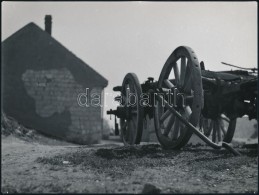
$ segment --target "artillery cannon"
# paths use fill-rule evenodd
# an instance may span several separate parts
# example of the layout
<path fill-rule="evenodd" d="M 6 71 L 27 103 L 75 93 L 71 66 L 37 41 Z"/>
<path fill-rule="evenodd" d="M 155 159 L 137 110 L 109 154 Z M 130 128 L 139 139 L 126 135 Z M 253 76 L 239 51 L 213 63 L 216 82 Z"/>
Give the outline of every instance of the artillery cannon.
<path fill-rule="evenodd" d="M 235 154 L 239 154 L 229 144 L 232 140 L 235 130 L 237 116 L 238 118 L 248 114 L 250 120 L 256 118 L 257 108 L 257 81 L 256 68 L 251 71 L 238 70 L 232 71 L 219 71 L 217 72 L 206 70 L 203 61 L 199 62 L 197 56 L 191 48 L 186 46 L 180 46 L 174 50 L 167 60 L 161 71 L 158 81 L 154 81 L 154 78 L 149 78 L 141 85 L 135 73 L 128 73 L 124 78 L 122 85 L 114 87 L 113 90 L 121 93 L 121 95 L 116 97 L 114 101 L 119 101 L 120 103 L 116 110 L 107 111 L 107 114 L 113 114 L 120 119 L 120 132 L 122 140 L 125 145 L 140 144 L 143 128 L 143 120 L 145 117 L 154 118 L 155 130 L 158 140 L 164 148 L 178 149 L 184 146 L 189 140 L 194 133 L 205 142 L 212 147 L 216 149 L 224 147 L 230 150 Z M 115 128 L 118 130 L 118 123 Z"/>

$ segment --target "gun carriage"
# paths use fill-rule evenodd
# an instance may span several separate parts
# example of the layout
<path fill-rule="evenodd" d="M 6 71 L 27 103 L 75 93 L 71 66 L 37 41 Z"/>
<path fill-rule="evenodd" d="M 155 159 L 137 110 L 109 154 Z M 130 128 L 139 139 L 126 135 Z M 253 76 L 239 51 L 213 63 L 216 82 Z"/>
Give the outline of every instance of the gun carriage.
<path fill-rule="evenodd" d="M 203 61 L 199 62 L 197 56 L 191 48 L 186 46 L 180 46 L 174 50 L 165 63 L 160 74 L 158 81 L 150 77 L 141 85 L 135 73 L 128 73 L 124 78 L 122 85 L 114 87 L 113 90 L 121 93 L 114 99 L 120 103 L 116 110 L 110 110 L 106 113 L 115 115 L 115 130 L 117 134 L 119 130 L 116 121 L 117 116 L 120 120 L 120 132 L 122 140 L 125 145 L 132 145 L 140 143 L 143 129 L 143 122 L 146 117 L 154 118 L 155 130 L 158 140 L 164 148 L 178 149 L 186 145 L 193 133 L 194 133 L 205 142 L 212 147 L 219 150 L 222 146 L 231 150 L 234 154 L 238 154 L 229 144 L 232 140 L 235 130 L 237 117 L 248 115 L 249 119 L 256 119 L 257 109 L 257 69 L 222 71 L 212 71 L 206 70 Z"/>

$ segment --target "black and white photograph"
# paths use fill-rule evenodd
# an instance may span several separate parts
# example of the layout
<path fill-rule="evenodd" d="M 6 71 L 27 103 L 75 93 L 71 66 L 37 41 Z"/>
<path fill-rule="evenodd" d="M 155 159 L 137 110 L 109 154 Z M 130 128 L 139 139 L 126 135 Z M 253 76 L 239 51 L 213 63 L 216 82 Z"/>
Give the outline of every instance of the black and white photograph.
<path fill-rule="evenodd" d="M 1 6 L 2 15 L 1 48 L 1 193 L 6 194 L 68 194 L 210 194 L 227 193 L 258 194 L 258 3 L 253 1 L 40 1 L 2 1 Z"/>

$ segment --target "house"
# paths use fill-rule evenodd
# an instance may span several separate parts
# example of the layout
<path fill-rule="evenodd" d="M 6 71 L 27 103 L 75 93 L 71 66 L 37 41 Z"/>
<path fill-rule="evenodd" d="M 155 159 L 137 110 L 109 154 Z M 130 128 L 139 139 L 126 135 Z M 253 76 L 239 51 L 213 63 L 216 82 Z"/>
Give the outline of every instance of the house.
<path fill-rule="evenodd" d="M 51 36 L 51 27 L 52 23 L 50 14 L 45 17 L 45 31 L 33 23 L 29 23 L 2 42 L 2 59 L 1 63 L 2 75 L 1 74 L 2 82 L 1 101 L 4 112 L 17 120 L 22 124 L 27 127 L 35 129 L 45 134 L 81 144 L 97 143 L 101 139 L 103 124 L 103 111 L 101 106 L 83 106 L 79 104 L 78 99 L 79 94 L 85 93 L 88 88 L 89 95 L 94 94 L 100 97 L 101 105 L 104 100 L 103 92 L 108 83 L 106 79 L 92 68 L 77 57 Z"/>

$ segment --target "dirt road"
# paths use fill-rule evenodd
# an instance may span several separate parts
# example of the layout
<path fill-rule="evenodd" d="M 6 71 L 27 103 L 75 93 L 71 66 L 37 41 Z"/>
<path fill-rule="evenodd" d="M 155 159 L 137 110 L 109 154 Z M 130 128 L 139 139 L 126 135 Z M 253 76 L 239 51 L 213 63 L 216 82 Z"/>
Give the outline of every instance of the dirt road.
<path fill-rule="evenodd" d="M 258 151 L 254 149 L 249 149 L 236 148 L 243 155 L 237 157 L 224 150 L 216 151 L 210 148 L 204 147 L 187 147 L 180 151 L 164 150 L 157 144 L 153 144 L 130 147 L 117 146 L 113 144 L 91 147 L 74 145 L 63 142 L 44 143 L 23 141 L 12 136 L 2 137 L 2 193 L 47 193 L 51 192 L 56 193 L 77 193 L 81 192 L 86 193 L 139 193 L 143 192 L 168 193 L 227 193 L 231 192 L 235 193 L 258 193 Z"/>

